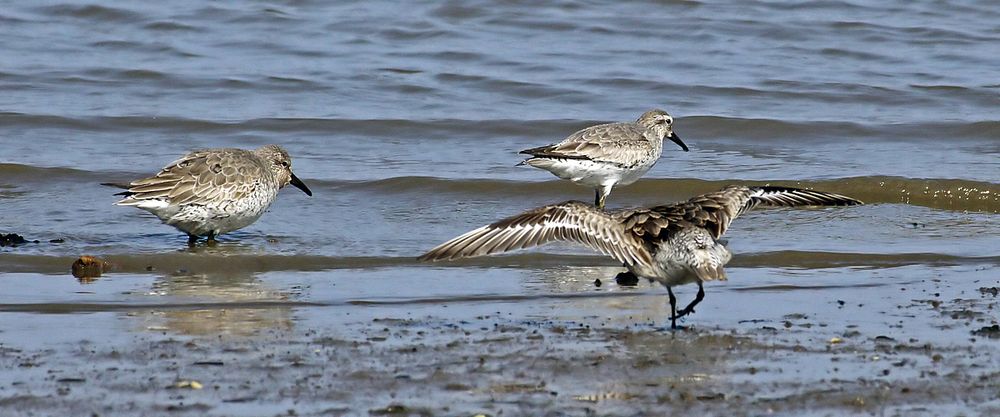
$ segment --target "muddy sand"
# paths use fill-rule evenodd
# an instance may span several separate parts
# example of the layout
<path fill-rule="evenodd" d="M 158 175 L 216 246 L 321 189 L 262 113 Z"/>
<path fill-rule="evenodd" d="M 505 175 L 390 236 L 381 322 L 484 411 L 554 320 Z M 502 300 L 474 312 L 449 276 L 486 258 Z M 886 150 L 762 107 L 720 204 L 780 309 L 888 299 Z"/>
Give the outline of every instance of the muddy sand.
<path fill-rule="evenodd" d="M 997 279 L 981 266 L 945 267 L 963 283 L 949 283 L 926 270 L 882 285 L 822 285 L 830 278 L 801 280 L 794 286 L 768 284 L 707 286 L 709 296 L 681 331 L 663 329 L 666 298 L 663 289 L 642 282 L 635 288 L 622 287 L 607 279 L 595 288 L 593 276 L 612 276 L 613 267 L 585 270 L 562 284 L 587 290 L 534 295 L 439 298 L 322 300 L 321 290 L 290 286 L 274 294 L 257 286 L 205 299 L 205 288 L 219 289 L 219 281 L 181 276 L 158 278 L 151 284 L 134 275 L 113 275 L 81 287 L 67 279 L 10 273 L 3 278 L 12 289 L 36 287 L 38 278 L 53 281 L 53 291 L 90 292 L 98 301 L 63 305 L 55 303 L 5 304 L 0 359 L 0 408 L 5 416 L 72 415 L 270 416 L 293 415 L 691 415 L 1000 415 L 1000 332 L 997 328 Z M 137 297 L 172 291 L 176 299 L 167 304 L 101 302 L 102 296 L 130 294 Z M 742 275 L 766 275 L 768 270 L 744 269 Z M 694 288 L 682 287 L 679 298 L 691 296 Z"/>

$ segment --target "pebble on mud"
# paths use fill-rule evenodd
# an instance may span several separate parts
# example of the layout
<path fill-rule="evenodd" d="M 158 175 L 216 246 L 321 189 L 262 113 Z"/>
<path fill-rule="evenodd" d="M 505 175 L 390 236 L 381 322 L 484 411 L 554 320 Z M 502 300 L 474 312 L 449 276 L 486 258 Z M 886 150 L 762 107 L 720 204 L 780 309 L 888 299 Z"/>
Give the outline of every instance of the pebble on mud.
<path fill-rule="evenodd" d="M 369 410 L 369 415 L 409 415 L 411 410 L 404 405 L 394 403 L 380 409 L 373 409 Z"/>
<path fill-rule="evenodd" d="M 71 268 L 73 276 L 84 283 L 88 283 L 99 277 L 105 272 L 110 269 L 111 264 L 99 258 L 87 255 L 83 255 L 73 263 Z"/>
<path fill-rule="evenodd" d="M 616 275 L 615 279 L 617 285 L 622 286 L 637 286 L 639 280 L 638 277 L 630 272 L 623 272 Z"/>
<path fill-rule="evenodd" d="M 985 326 L 977 330 L 973 330 L 971 334 L 978 336 L 986 337 L 991 339 L 995 339 L 1000 338 L 1000 325 L 993 325 L 991 326 Z"/>

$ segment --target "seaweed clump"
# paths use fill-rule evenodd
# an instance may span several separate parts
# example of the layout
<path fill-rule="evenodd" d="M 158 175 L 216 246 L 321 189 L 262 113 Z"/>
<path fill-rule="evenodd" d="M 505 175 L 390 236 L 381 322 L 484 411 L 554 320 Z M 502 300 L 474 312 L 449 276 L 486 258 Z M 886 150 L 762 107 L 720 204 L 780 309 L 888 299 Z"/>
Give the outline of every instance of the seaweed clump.
<path fill-rule="evenodd" d="M 24 237 L 15 233 L 4 234 L 0 233 L 0 247 L 5 247 L 10 246 L 12 247 L 29 243 Z"/>

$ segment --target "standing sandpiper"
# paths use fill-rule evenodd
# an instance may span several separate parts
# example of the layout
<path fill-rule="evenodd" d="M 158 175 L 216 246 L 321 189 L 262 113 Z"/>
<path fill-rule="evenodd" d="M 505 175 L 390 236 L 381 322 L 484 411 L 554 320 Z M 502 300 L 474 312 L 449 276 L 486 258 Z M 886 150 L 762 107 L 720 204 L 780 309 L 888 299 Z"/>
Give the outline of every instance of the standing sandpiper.
<path fill-rule="evenodd" d="M 285 150 L 276 145 L 266 145 L 256 150 L 226 148 L 194 151 L 166 166 L 154 176 L 134 181 L 126 185 L 106 184 L 127 189 L 118 195 L 125 196 L 117 205 L 138 207 L 156 215 L 164 222 L 188 234 L 191 245 L 201 236 L 206 236 L 211 243 L 218 235 L 245 227 L 256 221 L 276 198 L 279 189 L 291 183 L 311 197 L 312 191 L 291 172 L 291 158 Z"/>
<path fill-rule="evenodd" d="M 758 206 L 842 206 L 863 204 L 853 198 L 825 192 L 784 187 L 760 186 L 729 186 L 719 191 L 702 195 L 681 203 L 645 208 L 607 212 L 578 201 L 571 201 L 537 208 L 468 232 L 436 247 L 418 259 L 425 261 L 449 260 L 487 255 L 536 246 L 555 241 L 571 242 L 584 245 L 624 263 L 631 273 L 660 283 L 667 288 L 671 309 L 671 327 L 677 328 L 676 319 L 694 312 L 694 307 L 704 298 L 703 281 L 727 279 L 723 267 L 733 256 L 719 239 L 736 217 Z M 694 301 L 679 312 L 671 286 L 698 283 L 699 290 Z"/>
<path fill-rule="evenodd" d="M 520 163 L 547 170 L 559 177 L 596 189 L 595 205 L 603 210 L 607 196 L 617 184 L 628 185 L 638 180 L 654 165 L 661 156 L 664 138 L 668 138 L 687 152 L 688 148 L 672 130 L 673 119 L 666 111 L 655 109 L 642 114 L 634 123 L 612 123 L 593 126 L 576 132 L 557 144 L 524 150 L 519 153 L 532 156 Z"/>

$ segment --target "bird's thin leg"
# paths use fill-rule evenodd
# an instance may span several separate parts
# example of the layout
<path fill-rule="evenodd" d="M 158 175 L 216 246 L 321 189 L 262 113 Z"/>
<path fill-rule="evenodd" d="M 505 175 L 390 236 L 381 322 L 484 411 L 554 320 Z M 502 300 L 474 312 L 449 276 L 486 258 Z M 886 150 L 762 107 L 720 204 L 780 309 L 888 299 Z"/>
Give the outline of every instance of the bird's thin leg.
<path fill-rule="evenodd" d="M 213 232 L 209 232 L 208 236 L 207 237 L 207 243 L 209 246 L 213 246 L 217 243 L 216 238 L 216 234 Z"/>
<path fill-rule="evenodd" d="M 683 309 L 678 313 L 678 318 L 689 314 L 695 313 L 694 307 L 701 302 L 704 298 L 705 293 L 704 293 L 702 280 L 701 282 L 699 279 L 698 284 L 699 289 L 695 299 Z"/>
<path fill-rule="evenodd" d="M 596 189 L 596 205 L 598 209 L 604 209 L 606 200 L 608 196 L 612 190 L 613 184 L 611 185 L 603 185 Z"/>
<path fill-rule="evenodd" d="M 595 205 L 598 209 L 602 209 L 604 204 L 604 199 L 602 195 L 601 188 L 597 188 L 596 190 L 595 188 Z"/>
<path fill-rule="evenodd" d="M 189 234 L 188 237 L 188 245 L 190 246 L 194 246 L 199 238 L 198 236 L 191 234 Z"/>
<path fill-rule="evenodd" d="M 671 289 L 668 285 L 667 287 L 668 294 L 669 298 L 671 315 L 670 317 L 671 321 L 671 329 L 677 329 L 676 321 L 677 317 L 676 304 L 676 298 Z"/>

